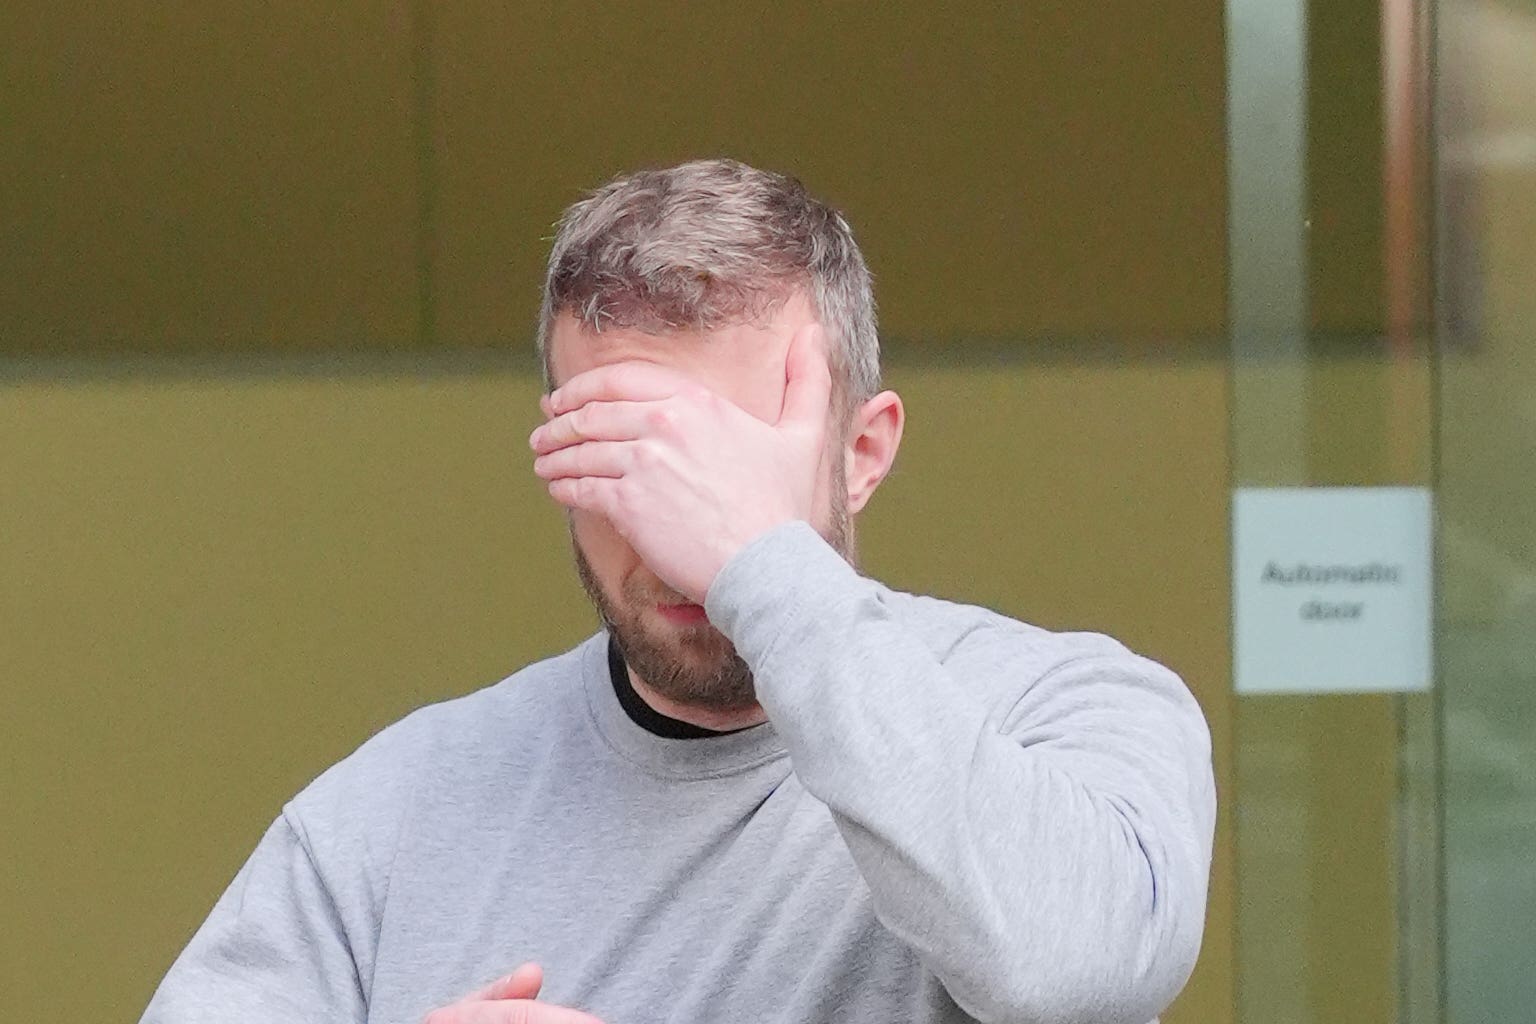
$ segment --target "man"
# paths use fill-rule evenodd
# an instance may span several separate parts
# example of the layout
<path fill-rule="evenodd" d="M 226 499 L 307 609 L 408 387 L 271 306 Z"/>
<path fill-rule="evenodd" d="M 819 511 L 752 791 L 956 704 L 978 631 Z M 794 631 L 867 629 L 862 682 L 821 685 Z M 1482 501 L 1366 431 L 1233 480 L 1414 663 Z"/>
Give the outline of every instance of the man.
<path fill-rule="evenodd" d="M 703 161 L 618 179 L 565 212 L 548 262 L 539 340 L 551 388 L 532 444 L 535 470 L 568 513 L 579 574 L 606 628 L 586 643 L 477 694 L 420 711 L 375 737 L 289 803 L 164 981 L 144 1017 L 147 1022 L 280 1021 L 562 1024 L 677 1022 L 1145 1022 L 1161 1012 L 1188 978 L 1201 938 L 1214 810 L 1208 734 L 1196 703 L 1173 674 L 1099 635 L 1057 635 L 978 609 L 892 591 L 855 571 L 853 522 L 891 467 L 904 427 L 899 397 L 881 389 L 870 277 L 845 220 L 790 179 L 727 161 Z"/>

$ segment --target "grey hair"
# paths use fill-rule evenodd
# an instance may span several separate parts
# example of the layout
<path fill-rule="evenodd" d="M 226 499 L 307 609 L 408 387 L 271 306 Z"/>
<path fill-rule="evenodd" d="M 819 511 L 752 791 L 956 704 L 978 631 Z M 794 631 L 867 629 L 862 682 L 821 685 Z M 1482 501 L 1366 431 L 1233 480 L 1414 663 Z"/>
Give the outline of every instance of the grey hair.
<path fill-rule="evenodd" d="M 848 223 L 839 212 L 809 194 L 797 179 L 724 159 L 710 159 L 618 177 L 568 208 L 559 220 L 547 266 L 537 343 L 547 382 L 550 375 L 548 341 L 555 318 L 571 314 L 588 330 L 626 326 L 657 334 L 683 330 L 705 331 L 758 320 L 803 288 L 827 333 L 834 383 L 845 400 L 860 401 L 873 396 L 880 388 L 880 356 L 871 277 Z"/>

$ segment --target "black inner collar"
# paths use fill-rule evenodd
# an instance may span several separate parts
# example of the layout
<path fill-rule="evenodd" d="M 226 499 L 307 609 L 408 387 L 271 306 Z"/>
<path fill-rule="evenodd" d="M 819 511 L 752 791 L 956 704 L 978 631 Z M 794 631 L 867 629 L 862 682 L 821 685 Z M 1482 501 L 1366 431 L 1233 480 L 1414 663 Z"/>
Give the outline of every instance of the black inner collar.
<path fill-rule="evenodd" d="M 654 735 L 672 739 L 694 739 L 725 735 L 741 730 L 712 730 L 665 715 L 652 708 L 638 693 L 631 683 L 624 658 L 614 638 L 609 634 L 608 659 L 612 684 L 619 703 L 633 722 Z"/>

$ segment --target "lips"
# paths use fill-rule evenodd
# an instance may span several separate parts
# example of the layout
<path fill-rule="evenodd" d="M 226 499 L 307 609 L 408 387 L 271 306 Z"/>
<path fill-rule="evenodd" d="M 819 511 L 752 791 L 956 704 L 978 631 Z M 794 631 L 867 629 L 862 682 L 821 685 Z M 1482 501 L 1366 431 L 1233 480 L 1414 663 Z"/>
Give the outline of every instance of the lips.
<path fill-rule="evenodd" d="M 657 604 L 658 613 L 671 622 L 682 625 L 693 625 L 702 623 L 706 621 L 706 613 L 700 605 L 690 603 L 680 604 Z"/>

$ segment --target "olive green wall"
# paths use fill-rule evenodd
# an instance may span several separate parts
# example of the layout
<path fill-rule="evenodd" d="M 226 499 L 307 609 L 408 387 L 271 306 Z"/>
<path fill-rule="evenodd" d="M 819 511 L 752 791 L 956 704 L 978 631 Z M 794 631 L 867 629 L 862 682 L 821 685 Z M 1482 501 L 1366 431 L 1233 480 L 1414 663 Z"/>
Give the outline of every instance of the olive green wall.
<path fill-rule="evenodd" d="M 637 165 L 722 153 L 792 171 L 846 209 L 867 251 L 913 421 L 905 459 L 865 526 L 869 565 L 898 584 L 995 604 L 1028 619 L 1114 631 L 1186 672 L 1214 723 L 1220 780 L 1229 797 L 1225 366 L 1206 345 L 1225 331 L 1226 221 L 1222 3 L 1211 0 L 1151 4 L 560 4 L 352 0 L 323 4 L 64 5 L 22 0 L 0 6 L 6 139 L 0 163 L 0 523 L 0 689 L 5 705 L 0 968 L 17 1017 L 130 1017 L 286 795 L 377 727 L 424 701 L 474 688 L 575 640 L 592 622 L 570 577 L 561 527 L 528 475 L 522 444 L 534 410 L 525 350 L 549 222 L 583 188 Z M 1171 1022 L 1233 1019 L 1231 834 L 1223 816 L 1206 954 Z"/>
<path fill-rule="evenodd" d="M 957 2 L 943 4 L 649 3 L 338 0 L 323 4 L 72 4 L 15 0 L 0 7 L 6 145 L 0 147 L 0 352 L 210 352 L 517 345 L 528 332 L 549 224 L 581 190 L 638 165 L 725 154 L 792 171 L 847 210 L 878 273 L 886 332 L 919 344 L 970 336 L 1125 336 L 1153 341 L 1219 333 L 1224 326 L 1225 260 L 1222 2 L 1169 0 L 1155 5 Z"/>
<path fill-rule="evenodd" d="M 571 573 L 562 522 L 531 475 L 523 442 L 536 417 L 536 382 L 523 372 L 481 371 L 47 379 L 0 385 L 0 436 L 27 440 L 0 447 L 0 617 L 7 785 L 0 792 L 0 861 L 6 865 L 0 951 L 10 1012 L 18 1019 L 130 1019 L 286 797 L 380 726 L 420 704 L 482 686 L 587 634 L 594 623 Z M 975 600 L 1050 626 L 1108 630 L 1184 672 L 1212 717 L 1223 775 L 1228 736 L 1225 370 L 1221 362 L 898 367 L 890 377 L 907 398 L 912 419 L 899 467 L 860 526 L 868 567 L 894 584 Z M 1173 1022 L 1231 1020 L 1230 867 L 1222 843 L 1205 956 Z"/>

